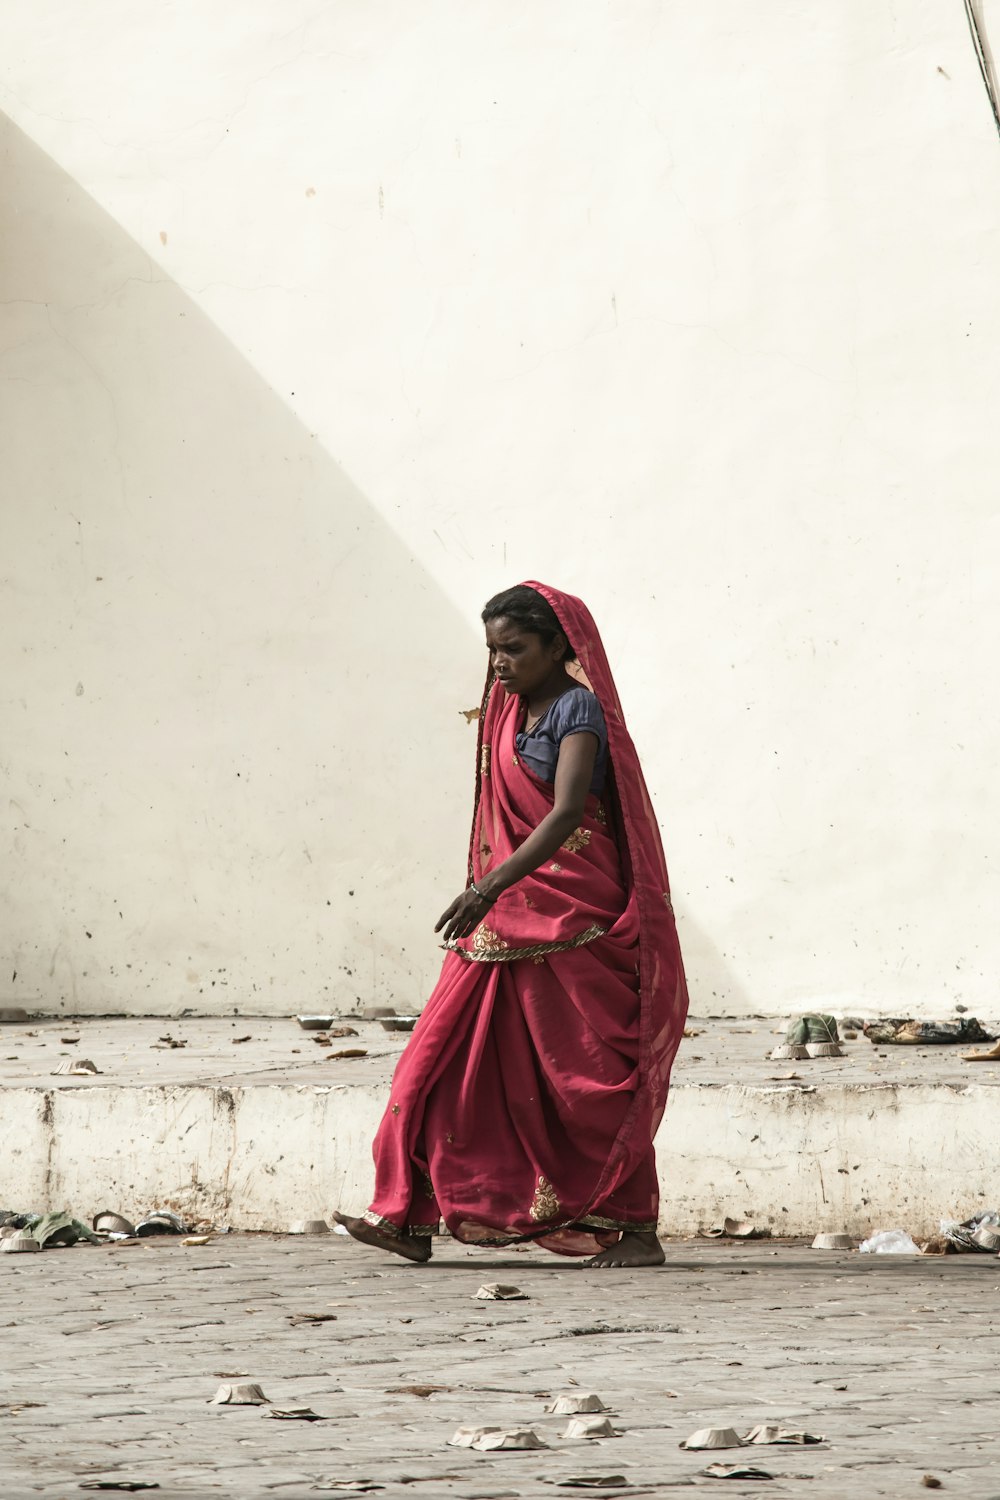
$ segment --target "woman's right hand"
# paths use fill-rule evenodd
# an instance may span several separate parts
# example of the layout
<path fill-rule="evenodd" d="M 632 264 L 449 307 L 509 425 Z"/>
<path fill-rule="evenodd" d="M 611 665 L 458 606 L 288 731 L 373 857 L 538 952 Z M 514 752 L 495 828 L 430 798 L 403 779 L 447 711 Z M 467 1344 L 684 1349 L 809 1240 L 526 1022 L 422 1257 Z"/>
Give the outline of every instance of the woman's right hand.
<path fill-rule="evenodd" d="M 439 932 L 444 928 L 443 936 L 446 943 L 455 939 L 469 936 L 484 918 L 492 903 L 471 889 L 466 889 L 452 902 L 441 916 L 435 926 L 434 931 Z"/>

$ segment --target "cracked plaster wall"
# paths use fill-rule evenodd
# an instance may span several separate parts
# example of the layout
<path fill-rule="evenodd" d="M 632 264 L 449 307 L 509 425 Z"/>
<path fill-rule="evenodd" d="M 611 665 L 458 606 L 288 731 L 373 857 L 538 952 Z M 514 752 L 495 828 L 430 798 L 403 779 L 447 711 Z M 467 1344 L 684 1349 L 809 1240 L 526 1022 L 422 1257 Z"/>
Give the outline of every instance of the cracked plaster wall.
<path fill-rule="evenodd" d="M 696 1009 L 788 1009 L 807 1003 L 917 1011 L 991 1002 L 999 953 L 995 856 L 997 711 L 986 681 L 997 644 L 995 442 L 1000 153 L 959 5 L 855 0 L 819 11 L 776 0 L 638 4 L 339 3 L 39 3 L 6 10 L 0 105 L 7 112 L 3 337 L 3 766 L 10 811 L 2 903 L 3 1001 L 71 1010 L 281 1009 L 363 1000 L 418 1007 L 437 965 L 428 927 L 462 874 L 471 740 L 456 712 L 477 700 L 482 667 L 474 620 L 484 596 L 523 575 L 545 576 L 588 597 L 602 623 L 665 830 Z"/>

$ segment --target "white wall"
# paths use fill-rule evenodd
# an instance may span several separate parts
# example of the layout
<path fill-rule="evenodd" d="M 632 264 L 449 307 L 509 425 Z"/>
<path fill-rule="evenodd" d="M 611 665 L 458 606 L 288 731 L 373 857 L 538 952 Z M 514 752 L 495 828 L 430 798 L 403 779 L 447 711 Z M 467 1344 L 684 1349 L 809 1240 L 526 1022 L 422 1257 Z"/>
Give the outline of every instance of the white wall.
<path fill-rule="evenodd" d="M 785 1010 L 809 1004 L 923 1012 L 993 1003 L 997 968 L 997 510 L 994 478 L 1000 320 L 1000 149 L 959 3 L 842 0 L 840 4 L 435 0 L 245 0 L 241 2 L 5 6 L 3 341 L 4 494 L 0 524 L 1 761 L 11 813 L 3 862 L 1 1002 L 72 1012 L 236 1008 L 253 1013 L 362 1002 L 419 1007 L 437 968 L 431 922 L 463 882 L 473 739 L 458 711 L 478 700 L 483 664 L 476 614 L 487 595 L 525 575 L 545 578 L 587 597 L 602 625 L 663 822 L 696 1011 Z"/>

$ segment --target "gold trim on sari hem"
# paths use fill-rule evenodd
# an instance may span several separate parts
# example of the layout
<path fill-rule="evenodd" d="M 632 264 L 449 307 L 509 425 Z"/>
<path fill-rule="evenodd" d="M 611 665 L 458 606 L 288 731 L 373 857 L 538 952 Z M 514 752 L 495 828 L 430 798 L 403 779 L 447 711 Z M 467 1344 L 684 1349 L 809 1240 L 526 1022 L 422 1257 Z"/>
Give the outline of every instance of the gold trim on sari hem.
<path fill-rule="evenodd" d="M 394 1238 L 400 1237 L 404 1231 L 399 1226 L 368 1209 L 361 1215 L 362 1221 L 368 1224 L 387 1237 Z"/>
<path fill-rule="evenodd" d="M 522 948 L 511 948 L 468 951 L 454 939 L 441 944 L 442 948 L 455 952 L 468 961 L 473 962 L 503 963 L 525 958 L 532 958 L 552 953 L 571 950 L 582 946 L 606 934 L 606 929 L 596 924 L 569 940 L 538 944 Z"/>
<path fill-rule="evenodd" d="M 422 1224 L 408 1225 L 402 1228 L 369 1209 L 364 1212 L 361 1216 L 362 1221 L 370 1225 L 387 1238 L 399 1238 L 403 1236 L 431 1236 L 440 1234 L 440 1223 L 434 1225 Z"/>
<path fill-rule="evenodd" d="M 640 1222 L 616 1220 L 597 1215 L 587 1215 L 576 1220 L 575 1224 L 582 1228 L 593 1228 L 605 1230 L 618 1231 L 622 1233 L 648 1233 L 655 1232 L 657 1228 L 657 1221 Z"/>

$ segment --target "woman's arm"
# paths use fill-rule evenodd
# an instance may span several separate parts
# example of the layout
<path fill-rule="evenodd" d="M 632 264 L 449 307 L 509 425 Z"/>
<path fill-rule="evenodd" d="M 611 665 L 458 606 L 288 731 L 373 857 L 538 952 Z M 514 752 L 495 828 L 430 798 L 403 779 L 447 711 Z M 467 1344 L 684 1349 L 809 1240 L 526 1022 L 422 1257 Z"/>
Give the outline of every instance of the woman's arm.
<path fill-rule="evenodd" d="M 560 744 L 554 783 L 554 807 L 508 859 L 477 881 L 485 900 L 468 888 L 444 912 L 435 927 L 436 932 L 444 928 L 444 941 L 469 935 L 482 920 L 489 907 L 503 891 L 536 869 L 555 853 L 579 824 L 583 816 L 599 746 L 598 737 L 586 730 L 565 737 Z"/>

